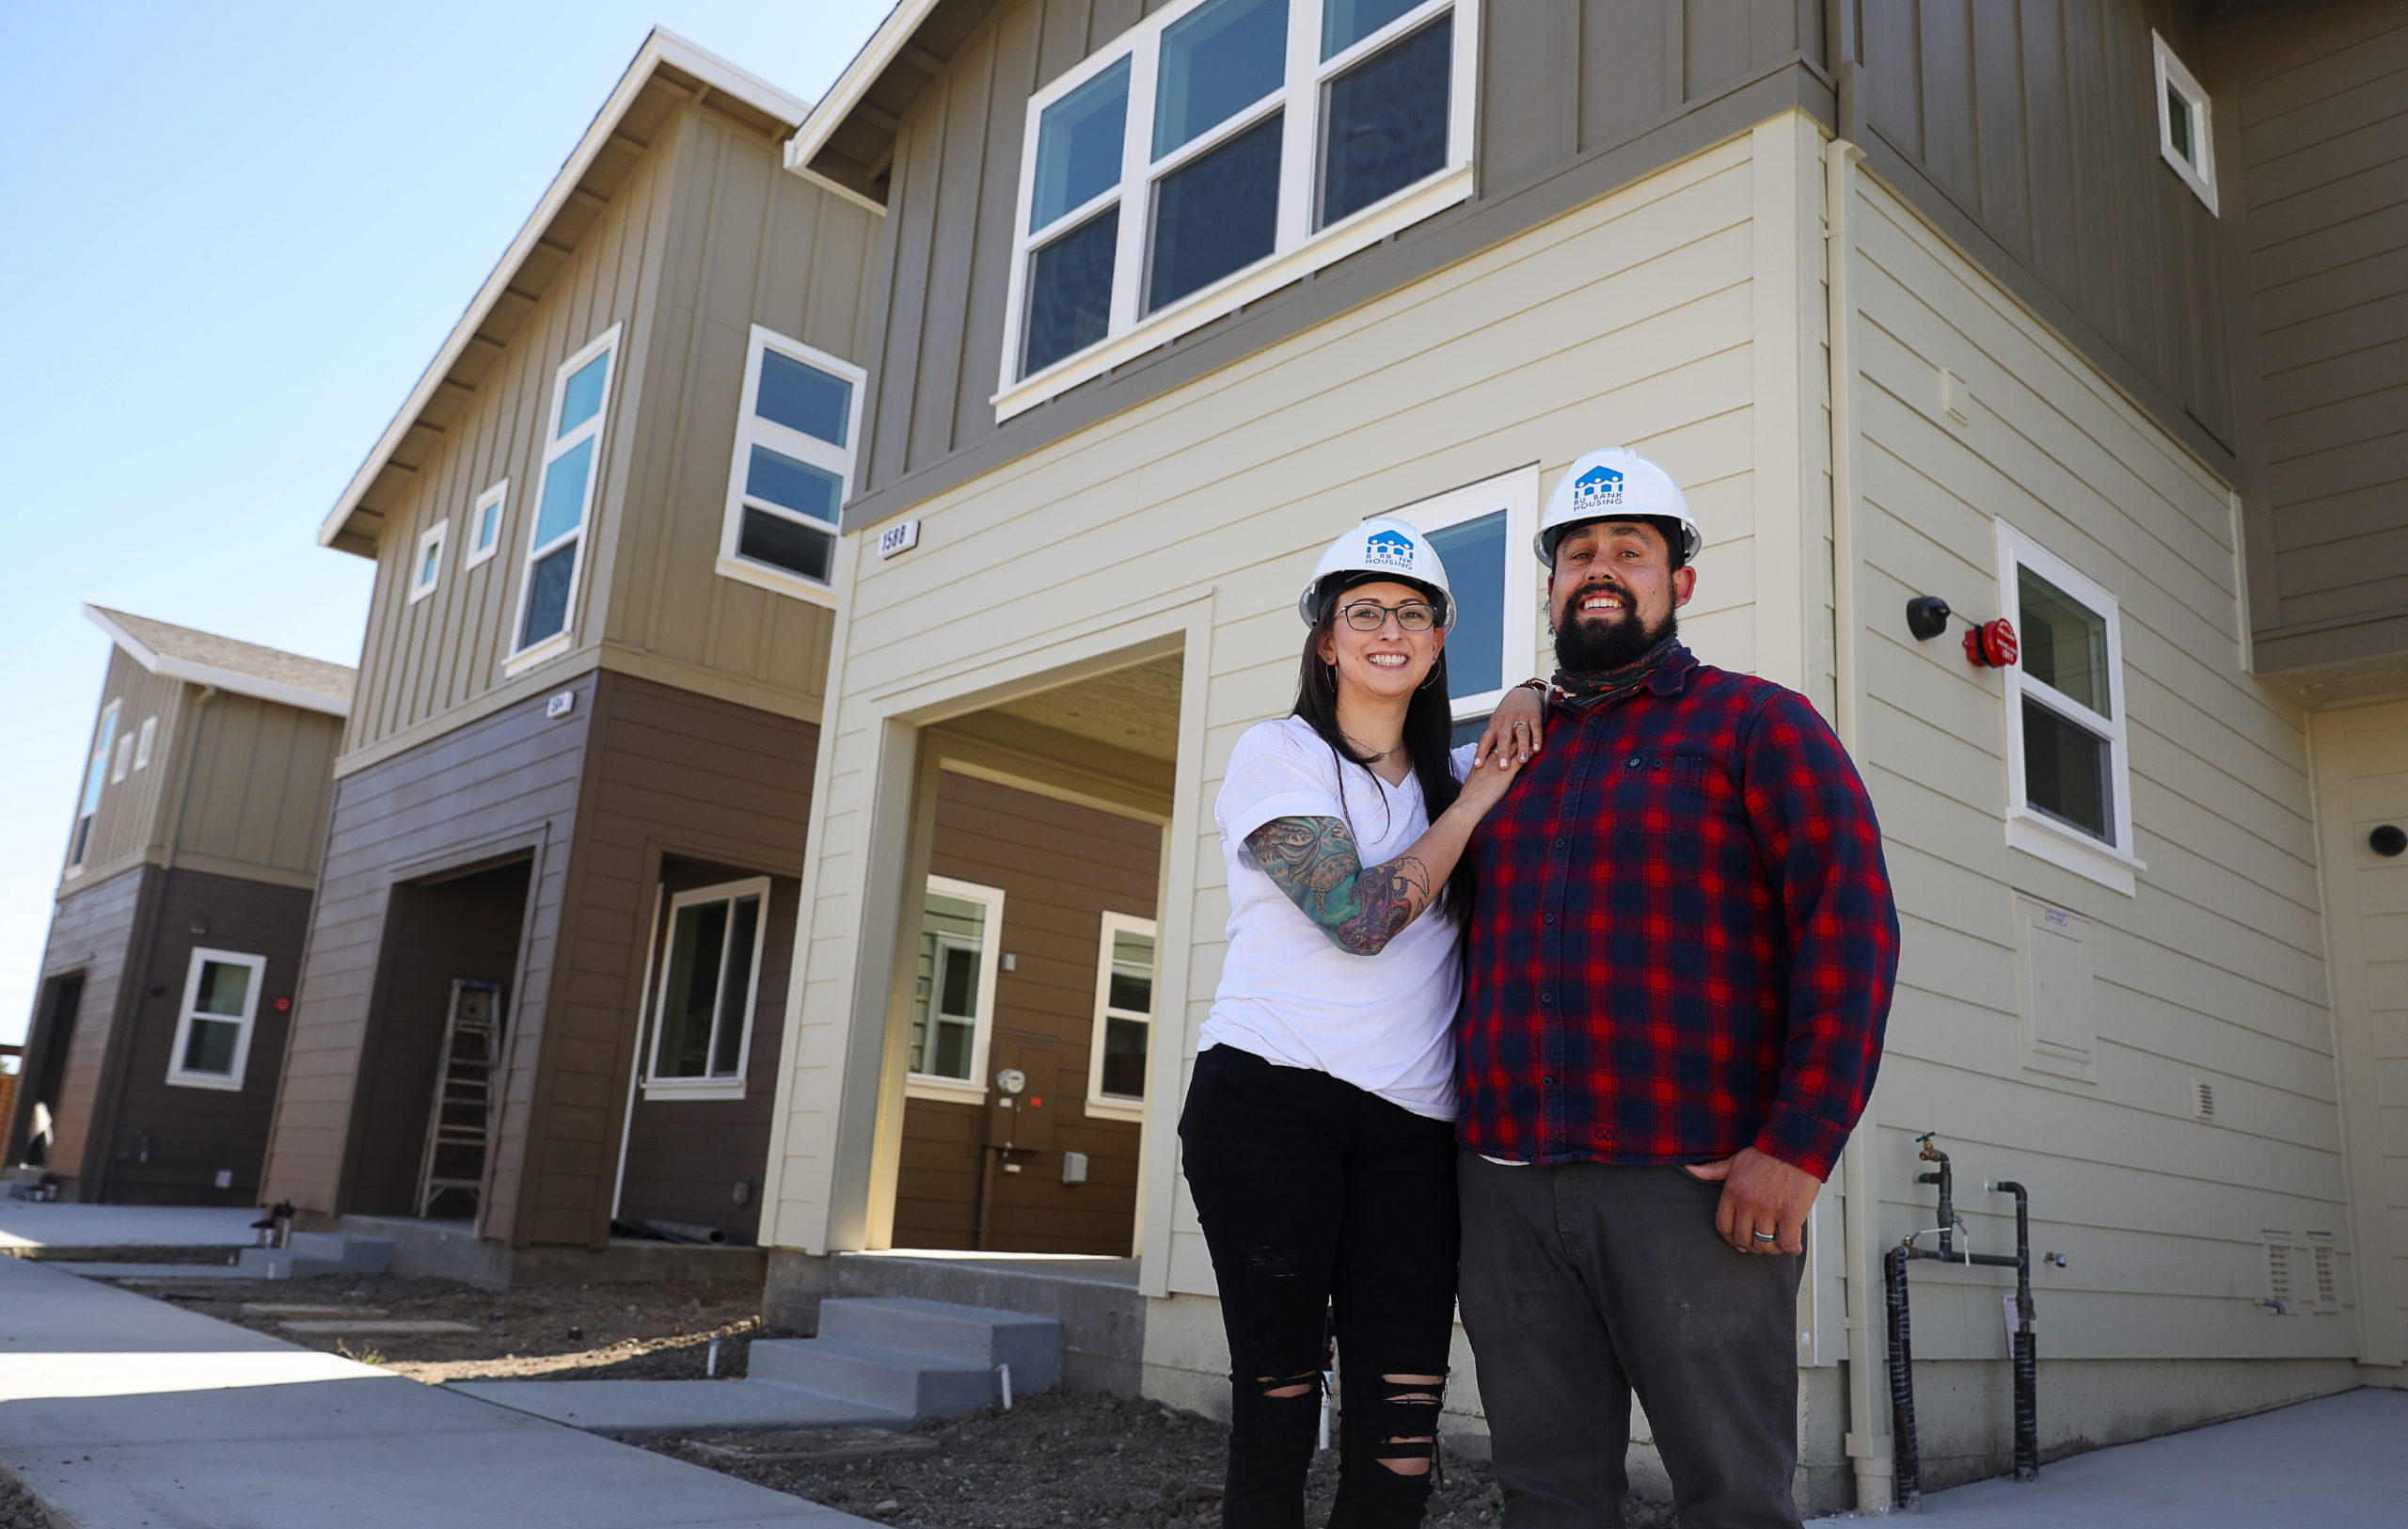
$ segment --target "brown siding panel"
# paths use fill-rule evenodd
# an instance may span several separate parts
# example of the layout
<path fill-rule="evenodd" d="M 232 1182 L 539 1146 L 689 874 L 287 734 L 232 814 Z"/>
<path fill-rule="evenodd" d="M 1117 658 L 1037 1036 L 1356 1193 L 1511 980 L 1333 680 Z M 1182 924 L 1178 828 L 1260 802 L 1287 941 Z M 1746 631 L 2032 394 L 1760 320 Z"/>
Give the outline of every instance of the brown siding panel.
<path fill-rule="evenodd" d="M 42 960 L 42 980 L 81 972 L 85 981 L 61 1077 L 49 1170 L 71 1181 L 68 1193 L 87 1198 L 96 1193 L 105 1161 L 105 1131 L 96 1131 L 96 1118 L 106 1108 L 112 1059 L 123 1050 L 124 1015 L 141 974 L 128 972 L 137 931 L 154 897 L 158 869 L 138 866 L 62 898 L 56 904 Z M 29 1063 L 41 1064 L 43 1058 L 28 1055 Z"/>

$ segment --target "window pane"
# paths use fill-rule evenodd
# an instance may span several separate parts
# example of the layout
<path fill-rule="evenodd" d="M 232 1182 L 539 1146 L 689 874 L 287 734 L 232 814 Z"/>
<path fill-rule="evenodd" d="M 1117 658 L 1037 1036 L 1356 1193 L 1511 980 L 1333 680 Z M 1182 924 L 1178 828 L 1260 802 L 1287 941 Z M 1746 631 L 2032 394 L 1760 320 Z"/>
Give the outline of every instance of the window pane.
<path fill-rule="evenodd" d="M 655 1076 L 697 1077 L 705 1075 L 729 912 L 727 901 L 689 904 L 678 909 L 673 919 L 670 958 L 664 988 L 656 1055 Z"/>
<path fill-rule="evenodd" d="M 1413 9 L 1421 0 L 1325 0 L 1322 58 L 1327 60 Z"/>
<path fill-rule="evenodd" d="M 755 444 L 752 452 L 745 488 L 747 495 L 813 517 L 832 525 L 838 524 L 843 489 L 842 478 L 833 473 Z"/>
<path fill-rule="evenodd" d="M 1372 56 L 1329 83 L 1325 116 L 1321 224 L 1333 224 L 1443 167 L 1447 155 L 1452 45 L 1450 15 Z"/>
<path fill-rule="evenodd" d="M 2188 103 L 2170 80 L 2166 86 L 2166 105 L 2170 138 L 2178 156 L 2195 166 L 2193 145 L 2192 115 Z"/>
<path fill-rule="evenodd" d="M 978 958 L 986 933 L 986 907 L 981 903 L 933 892 L 927 895 L 915 990 L 910 1071 L 967 1080 L 974 1037 Z"/>
<path fill-rule="evenodd" d="M 439 541 L 428 543 L 422 550 L 420 565 L 417 577 L 418 587 L 424 587 L 435 582 L 439 563 L 440 546 Z"/>
<path fill-rule="evenodd" d="M 251 967 L 237 964 L 205 961 L 194 1003 L 194 1012 L 242 1018 L 246 1011 L 252 976 Z"/>
<path fill-rule="evenodd" d="M 2102 716 L 2112 718 L 2105 618 L 2026 567 L 2018 567 L 2020 662 L 2025 672 Z"/>
<path fill-rule="evenodd" d="M 1119 209 L 1115 206 L 1031 255 L 1023 374 L 1032 374 L 1104 338 L 1108 330 Z"/>
<path fill-rule="evenodd" d="M 850 382 L 773 350 L 765 350 L 755 401 L 755 412 L 763 418 L 841 447 L 845 445 L 852 388 Z"/>
<path fill-rule="evenodd" d="M 1149 1025 L 1121 1018 L 1107 1018 L 1104 1029 L 1104 1054 L 1100 1090 L 1103 1094 L 1142 1099 L 1145 1092 L 1146 1070 Z"/>
<path fill-rule="evenodd" d="M 1482 715 L 1458 721 L 1453 726 L 1450 736 L 1450 747 L 1460 747 L 1477 742 L 1484 730 L 1487 718 Z"/>
<path fill-rule="evenodd" d="M 1156 311 L 1273 253 L 1275 239 L 1282 116 L 1275 115 L 1165 176 L 1157 183 L 1148 308 Z"/>
<path fill-rule="evenodd" d="M 481 551 L 493 546 L 497 538 L 502 504 L 499 500 L 486 505 L 481 513 L 473 549 Z"/>
<path fill-rule="evenodd" d="M 532 545 L 540 549 L 578 525 L 581 521 L 595 443 L 592 438 L 582 441 L 548 464 L 545 471 Z"/>
<path fill-rule="evenodd" d="M 561 417 L 556 438 L 563 437 L 596 415 L 602 406 L 610 356 L 606 352 L 587 363 L 569 378 L 563 390 Z"/>
<path fill-rule="evenodd" d="M 2026 794 L 2029 806 L 2111 843 L 2115 838 L 2109 770 L 2111 757 L 2109 741 L 2066 718 L 2033 696 L 2025 696 L 2022 706 Z"/>
<path fill-rule="evenodd" d="M 1464 697 L 1500 689 L 1503 685 L 1504 589 L 1507 530 L 1505 514 L 1501 511 L 1429 534 L 1427 539 L 1444 565 L 1460 613 L 1444 648 L 1451 696 Z"/>
<path fill-rule="evenodd" d="M 929 1070 L 939 1075 L 966 1081 L 971 1079 L 972 1056 L 974 1027 L 970 1022 L 940 1020 L 938 1027 L 936 1055 Z"/>
<path fill-rule="evenodd" d="M 749 506 L 742 511 L 737 551 L 740 557 L 770 565 L 821 582 L 831 582 L 834 537 L 813 527 Z"/>
<path fill-rule="evenodd" d="M 574 541 L 538 561 L 530 575 L 525 616 L 519 645 L 522 648 L 566 629 L 570 586 L 573 581 L 578 546 Z"/>
<path fill-rule="evenodd" d="M 1130 64 L 1126 57 L 1045 110 L 1040 120 L 1030 231 L 1038 231 L 1113 186 L 1120 179 L 1126 123 Z"/>
<path fill-rule="evenodd" d="M 237 1024 L 196 1018 L 191 1024 L 181 1068 L 184 1072 L 230 1076 L 241 1027 Z"/>
<path fill-rule="evenodd" d="M 722 978 L 717 1033 L 713 1043 L 710 1072 L 713 1076 L 728 1077 L 736 1075 L 741 1055 L 762 900 L 756 895 L 737 899 Z"/>
<path fill-rule="evenodd" d="M 938 991 L 938 1011 L 942 1016 L 974 1019 L 976 1014 L 979 960 L 979 950 L 974 947 L 946 945 L 941 947 Z"/>
<path fill-rule="evenodd" d="M 1117 931 L 1113 938 L 1112 963 L 1107 983 L 1106 1003 L 1109 1008 L 1138 1013 L 1151 1013 L 1154 972 L 1154 942 L 1152 937 L 1125 931 Z"/>
<path fill-rule="evenodd" d="M 1284 82 L 1288 0 L 1210 0 L 1164 31 L 1162 41 L 1152 155 L 1160 158 L 1279 88 Z"/>

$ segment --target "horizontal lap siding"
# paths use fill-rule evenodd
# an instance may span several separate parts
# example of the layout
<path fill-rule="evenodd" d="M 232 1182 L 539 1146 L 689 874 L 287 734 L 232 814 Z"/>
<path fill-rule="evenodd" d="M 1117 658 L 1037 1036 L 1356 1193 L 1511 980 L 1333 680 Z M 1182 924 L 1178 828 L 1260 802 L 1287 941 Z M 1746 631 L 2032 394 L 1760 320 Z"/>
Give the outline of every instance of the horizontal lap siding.
<path fill-rule="evenodd" d="M 125 1050 L 121 1032 L 138 974 L 127 970 L 136 957 L 133 947 L 162 874 L 152 867 L 139 866 L 62 898 L 56 904 L 43 955 L 37 1001 L 46 996 L 49 979 L 81 972 L 84 982 L 54 1112 L 54 1142 L 49 1163 L 52 1171 L 81 1181 L 78 1191 L 87 1200 L 96 1193 L 105 1161 L 104 1136 L 95 1136 L 96 1116 L 107 1109 L 116 1059 Z M 44 1059 L 28 1054 L 29 1065 Z"/>
<path fill-rule="evenodd" d="M 1759 657 L 1750 594 L 1755 570 L 1751 327 L 1757 164 L 1744 136 L 1640 183 L 928 502 L 920 549 L 887 565 L 863 560 L 848 593 L 846 661 L 835 680 L 848 709 L 1117 623 L 1210 599 L 1202 772 L 1178 783 L 1204 810 L 1194 883 L 1171 894 L 1193 903 L 1196 945 L 1185 993 L 1164 995 L 1164 1043 L 1189 1055 L 1217 979 L 1227 903 L 1208 810 L 1236 736 L 1291 703 L 1298 646 L 1294 596 L 1320 548 L 1359 518 L 1535 462 L 1545 488 L 1580 452 L 1618 440 L 1648 452 L 1690 489 L 1709 542 L 1686 630 L 1708 660 L 1751 670 Z M 817 901 L 804 912 L 814 943 L 797 1034 L 783 1212 L 797 1229 L 817 1226 L 816 1184 L 833 1147 L 830 1071 L 844 1052 L 877 734 L 851 709 L 830 739 L 829 808 Z M 1180 1204 L 1175 1268 L 1203 1268 L 1191 1210 Z M 1045 598 L 996 602 L 994 590 L 1044 590 Z M 958 613 L 981 613 L 970 652 Z"/>
<path fill-rule="evenodd" d="M 2343 1188 L 2307 750 L 2302 715 L 2242 672 L 2239 596 L 2228 495 L 2208 471 L 1883 188 L 1868 181 L 1851 219 L 1860 231 L 1860 544 L 1865 549 L 1862 760 L 1883 822 L 1907 938 L 1879 1095 L 1882 1241 L 1929 1223 L 1930 1191 L 1910 1182 L 1914 1136 L 1937 1128 L 1967 1181 L 2013 1177 L 2033 1189 L 2036 1246 L 2071 1251 L 2072 1267 L 2050 1276 L 2051 1353 L 2061 1358 L 2347 1356 L 2354 1335 L 2340 1320 L 2268 1323 L 2251 1300 L 2264 1283 L 2261 1228 L 2340 1230 Z M 1909 596 L 1935 592 L 1977 615 L 1998 607 L 1996 516 L 2104 585 L 2120 602 L 2139 891 L 2130 899 L 2004 845 L 2005 725 L 1999 677 L 1966 664 L 1953 639 L 1916 644 L 1894 616 Z M 2025 1067 L 2020 1039 L 2018 893 L 2092 920 L 2097 1082 L 2078 1082 Z M 1918 1356 L 1992 1359 L 2004 1353 L 1994 1282 L 1942 1273 L 1916 1303 Z M 2014 1232 L 2006 1202 L 1960 1188 L 1959 1205 L 1983 1250 L 2007 1247 Z M 1957 426 L 1940 410 L 1940 369 L 1967 379 L 1972 420 Z M 2213 1084 L 2215 1123 L 2193 1119 L 2192 1078 Z"/>
<path fill-rule="evenodd" d="M 990 1060 L 1014 1047 L 1049 1053 L 1055 1060 L 1053 1144 L 1045 1153 L 1017 1153 L 1024 1172 L 995 1175 L 988 1247 L 1000 1250 L 1126 1255 L 1131 1249 L 1138 1171 L 1139 1125 L 1088 1114 L 1085 1105 L 1094 1033 L 1095 988 L 1104 912 L 1154 917 L 1163 834 L 1156 826 L 946 771 L 939 774 L 930 873 L 1002 889 L 1006 896 L 999 945 L 1015 958 L 1015 971 L 999 972 Z M 988 1108 L 915 1098 L 907 1103 L 894 1234 L 895 1247 L 973 1248 Z M 1071 1187 L 1060 1183 L 1061 1152 L 1088 1154 L 1088 1183 Z"/>
<path fill-rule="evenodd" d="M 2248 504 L 2262 568 L 2252 576 L 2260 663 L 2270 669 L 2334 661 L 2408 648 L 2408 518 L 2400 502 L 2408 471 L 2408 22 L 2394 5 L 2348 0 L 2233 25 L 2218 45 L 2218 106 L 2237 119 L 2218 144 L 2235 159 L 2227 172 L 2235 249 L 2255 336 L 2254 387 L 2263 424 L 2248 454 Z"/>

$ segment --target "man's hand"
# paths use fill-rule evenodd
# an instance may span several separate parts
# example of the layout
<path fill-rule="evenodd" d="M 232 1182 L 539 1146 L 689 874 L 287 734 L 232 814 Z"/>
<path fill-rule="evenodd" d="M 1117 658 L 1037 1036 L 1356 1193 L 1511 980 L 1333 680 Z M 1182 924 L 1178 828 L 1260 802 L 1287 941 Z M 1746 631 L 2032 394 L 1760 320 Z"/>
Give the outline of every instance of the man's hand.
<path fill-rule="evenodd" d="M 1750 1147 L 1724 1160 L 1687 1166 L 1685 1171 L 1702 1180 L 1724 1185 L 1715 1218 L 1718 1234 L 1737 1251 L 1759 1254 L 1803 1253 L 1803 1225 L 1821 1187 L 1814 1175 Z M 1775 1234 L 1770 1241 L 1753 1235 L 1759 1231 Z"/>
<path fill-rule="evenodd" d="M 1540 750 L 1545 731 L 1546 705 L 1544 693 L 1527 687 L 1517 687 L 1507 691 L 1493 712 L 1476 746 L 1474 757 L 1474 770 L 1488 763 L 1493 757 L 1517 756 L 1517 763 L 1525 763 Z"/>

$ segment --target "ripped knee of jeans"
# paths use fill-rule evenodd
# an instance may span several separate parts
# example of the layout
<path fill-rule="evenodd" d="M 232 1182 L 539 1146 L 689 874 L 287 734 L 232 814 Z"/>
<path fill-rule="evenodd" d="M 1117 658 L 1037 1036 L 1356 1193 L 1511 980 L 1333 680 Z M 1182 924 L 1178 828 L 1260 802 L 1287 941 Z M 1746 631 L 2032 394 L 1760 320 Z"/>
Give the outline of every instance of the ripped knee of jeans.
<path fill-rule="evenodd" d="M 1360 1379 L 1351 1382 L 1349 1402 L 1355 1406 L 1367 1406 L 1373 1457 L 1389 1472 L 1403 1477 L 1427 1477 L 1436 1467 L 1438 1421 L 1446 1378 L 1443 1371 L 1436 1374 L 1384 1374 L 1367 1388 Z M 1364 1388 L 1370 1392 L 1367 1398 L 1359 1394 Z"/>

